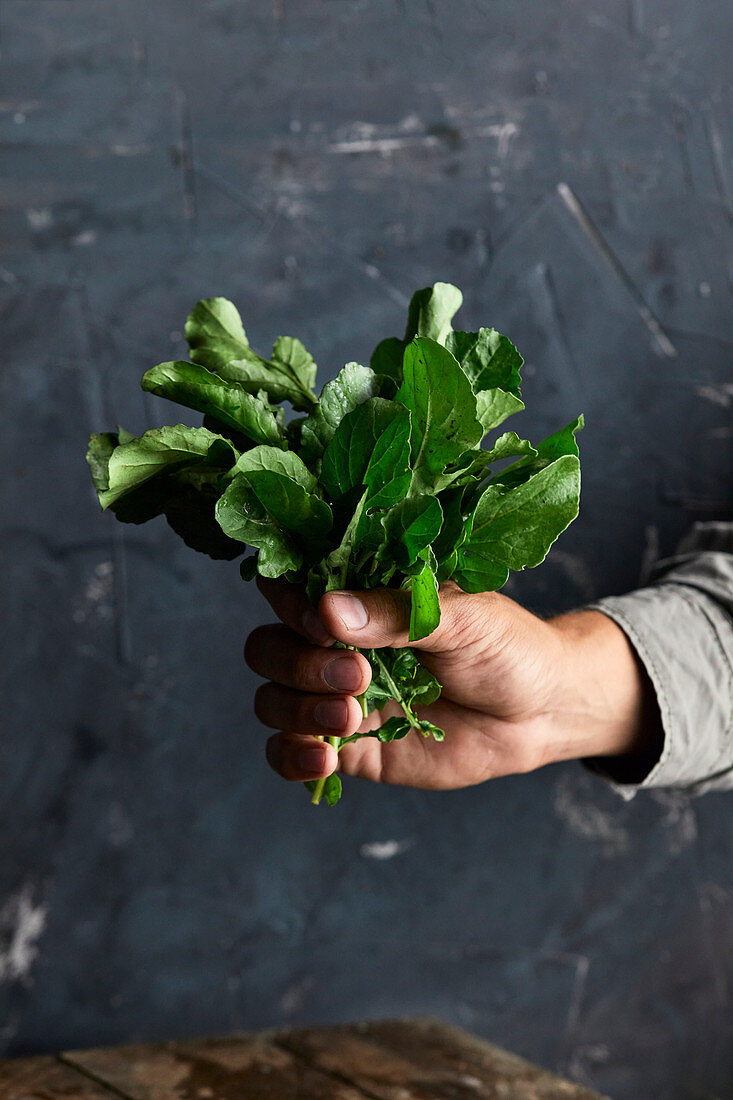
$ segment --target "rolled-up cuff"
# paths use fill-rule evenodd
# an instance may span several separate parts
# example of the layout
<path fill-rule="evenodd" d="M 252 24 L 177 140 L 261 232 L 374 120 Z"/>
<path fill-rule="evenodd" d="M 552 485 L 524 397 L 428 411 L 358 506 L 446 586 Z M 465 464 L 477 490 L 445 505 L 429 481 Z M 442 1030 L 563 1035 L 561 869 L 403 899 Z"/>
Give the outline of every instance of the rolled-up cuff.
<path fill-rule="evenodd" d="M 640 789 L 667 787 L 698 793 L 714 789 L 733 788 L 733 674 L 730 655 L 733 650 L 733 622 L 714 600 L 700 590 L 672 582 L 662 583 L 619 597 L 608 597 L 589 604 L 585 609 L 599 610 L 613 620 L 626 634 L 647 671 L 655 691 L 662 720 L 664 738 L 661 755 L 646 776 L 637 783 L 623 782 L 623 763 L 606 757 L 583 761 L 588 768 L 608 780 L 623 797 L 630 798 Z"/>

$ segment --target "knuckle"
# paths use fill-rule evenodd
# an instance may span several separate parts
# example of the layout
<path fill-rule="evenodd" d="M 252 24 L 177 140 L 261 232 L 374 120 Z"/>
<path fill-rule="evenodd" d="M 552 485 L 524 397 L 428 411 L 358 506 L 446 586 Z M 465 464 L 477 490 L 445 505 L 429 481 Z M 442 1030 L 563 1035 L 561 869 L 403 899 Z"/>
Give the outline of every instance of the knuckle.
<path fill-rule="evenodd" d="M 253 700 L 253 708 L 255 715 L 259 721 L 266 725 L 272 712 L 273 690 L 273 685 L 269 682 L 262 685 L 256 689 Z"/>
<path fill-rule="evenodd" d="M 409 628 L 410 608 L 410 592 L 400 590 L 380 591 L 369 608 L 370 620 L 370 626 L 382 636 L 390 638 L 406 632 Z"/>
<path fill-rule="evenodd" d="M 291 679 L 295 687 L 301 690 L 308 690 L 314 683 L 318 679 L 314 667 L 313 655 L 309 653 L 297 655 L 293 662 Z"/>
<path fill-rule="evenodd" d="M 255 670 L 258 663 L 258 658 L 261 654 L 267 638 L 268 631 L 268 627 L 264 626 L 259 626 L 254 628 L 247 637 L 244 644 L 244 659 L 248 666 Z"/>

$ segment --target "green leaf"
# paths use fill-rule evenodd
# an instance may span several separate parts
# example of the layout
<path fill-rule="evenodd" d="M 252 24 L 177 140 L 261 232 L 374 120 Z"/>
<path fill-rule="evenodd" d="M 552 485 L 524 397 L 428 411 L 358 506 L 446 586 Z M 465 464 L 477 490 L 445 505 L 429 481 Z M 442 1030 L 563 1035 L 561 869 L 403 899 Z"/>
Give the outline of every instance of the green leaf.
<path fill-rule="evenodd" d="M 326 568 L 329 575 L 325 585 L 326 590 L 347 588 L 348 570 L 357 535 L 369 489 L 365 489 L 358 503 L 339 545 L 329 554 L 326 560 Z"/>
<path fill-rule="evenodd" d="M 398 716 L 394 716 L 389 718 L 374 732 L 381 743 L 388 743 L 402 739 L 409 734 L 413 726 L 410 720 L 404 717 Z"/>
<path fill-rule="evenodd" d="M 309 493 L 313 493 L 317 486 L 317 479 L 308 469 L 300 457 L 294 451 L 286 451 L 267 445 L 260 445 L 252 448 L 240 456 L 230 473 L 235 476 L 240 473 L 250 474 L 268 470 L 292 479 Z"/>
<path fill-rule="evenodd" d="M 510 568 L 516 570 L 538 565 L 545 557 L 551 545 L 577 514 L 580 484 L 578 458 L 573 455 L 563 455 L 518 485 L 510 489 L 500 484 L 489 484 L 480 498 L 474 514 L 471 533 L 458 552 L 458 568 L 453 578 L 467 591 L 488 591 L 505 584 Z"/>
<path fill-rule="evenodd" d="M 218 466 L 222 471 L 232 467 L 238 454 L 227 441 L 203 428 L 193 428 L 182 425 L 151 430 L 136 438 L 112 448 L 107 457 L 106 478 L 104 468 L 104 457 L 115 437 L 110 435 L 92 437 L 90 448 L 92 471 L 102 507 L 106 509 L 125 494 L 164 471 L 185 465 L 207 463 Z M 106 482 L 106 488 L 100 488 Z"/>
<path fill-rule="evenodd" d="M 417 723 L 417 730 L 425 737 L 432 736 L 435 741 L 441 742 L 445 740 L 445 732 L 427 719 L 420 719 Z"/>
<path fill-rule="evenodd" d="M 109 488 L 109 460 L 113 451 L 118 444 L 118 436 L 113 433 L 96 433 L 91 435 L 87 452 L 86 459 L 90 469 L 94 487 L 99 495 Z"/>
<path fill-rule="evenodd" d="M 520 398 L 520 370 L 523 363 L 522 357 L 510 341 L 494 329 L 480 328 L 477 333 L 451 332 L 446 341 L 446 346 L 453 354 L 469 378 L 475 391 L 499 388 Z"/>
<path fill-rule="evenodd" d="M 337 773 L 333 773 L 325 779 L 322 791 L 322 797 L 330 807 L 337 804 L 341 797 L 342 793 L 342 786 L 341 781 Z M 320 781 L 308 781 L 304 785 L 312 794 L 315 790 Z"/>
<path fill-rule="evenodd" d="M 241 476 L 246 477 L 263 506 L 283 529 L 298 535 L 312 543 L 319 543 L 332 526 L 332 514 L 328 504 L 319 497 L 309 492 L 291 478 L 280 473 L 268 470 L 249 472 Z"/>
<path fill-rule="evenodd" d="M 258 570 L 258 563 L 257 554 L 244 557 L 240 564 L 240 572 L 241 578 L 245 581 L 250 581 L 256 578 Z"/>
<path fill-rule="evenodd" d="M 431 543 L 438 563 L 437 574 L 438 582 L 450 578 L 457 563 L 456 551 L 465 539 L 470 528 L 470 517 L 464 514 L 462 504 L 465 488 L 452 486 L 440 493 L 439 498 L 443 514 L 443 523 L 437 538 Z"/>
<path fill-rule="evenodd" d="M 214 508 L 221 491 L 222 480 L 236 453 L 228 443 L 201 429 L 179 426 L 175 428 L 154 429 L 138 439 L 123 430 L 116 436 L 92 437 L 93 474 L 100 497 L 121 522 L 140 524 L 163 514 L 171 527 L 188 546 L 215 559 L 230 560 L 241 555 L 242 546 L 226 536 L 215 521 Z M 120 452 L 112 464 L 113 494 L 117 492 L 115 499 L 109 500 L 109 458 L 115 450 Z M 113 441 L 119 438 L 121 442 L 116 448 Z M 207 450 L 207 434 L 212 441 Z M 104 454 L 109 456 L 104 469 Z"/>
<path fill-rule="evenodd" d="M 418 719 L 413 710 L 414 705 L 429 705 L 440 696 L 441 686 L 434 676 L 421 664 L 412 649 L 406 647 L 401 649 L 387 648 L 363 651 L 372 668 L 372 678 L 366 693 L 366 702 L 369 709 L 379 709 L 389 700 L 397 701 L 410 722 L 416 724 Z"/>
<path fill-rule="evenodd" d="M 186 323 L 185 334 L 191 350 L 193 361 L 216 372 L 224 379 L 242 384 L 252 395 L 263 389 L 275 402 L 289 400 L 295 408 L 309 410 L 315 406 L 316 400 L 312 390 L 316 374 L 316 364 L 301 342 L 292 337 L 280 337 L 275 341 L 271 361 L 258 355 L 249 345 L 239 314 L 234 305 L 224 298 L 203 299 L 195 306 Z"/>
<path fill-rule="evenodd" d="M 297 338 L 281 336 L 277 338 L 274 344 L 271 359 L 271 365 L 289 376 L 297 382 L 302 392 L 308 396 L 304 404 L 294 404 L 296 408 L 301 407 L 307 409 L 312 408 L 317 400 L 312 391 L 316 379 L 317 367 L 312 355 L 308 352 L 301 341 Z"/>
<path fill-rule="evenodd" d="M 302 562 L 301 549 L 307 547 L 310 556 L 320 557 L 326 548 L 323 540 L 332 526 L 331 508 L 316 494 L 317 480 L 297 455 L 267 446 L 259 446 L 252 449 L 240 457 L 233 471 L 235 475 L 217 510 L 217 519 L 227 534 L 258 547 L 261 543 L 253 541 L 252 534 L 263 530 L 258 526 L 253 529 L 252 521 L 262 521 L 259 511 L 240 484 L 248 485 L 267 516 L 280 534 L 285 545 L 284 556 L 285 567 L 282 571 L 299 567 Z M 276 541 L 267 529 L 268 545 L 260 556 L 260 572 L 267 576 L 280 575 L 271 571 L 279 566 L 273 558 Z M 237 508 L 245 509 L 247 521 L 243 526 L 237 515 Z M 241 489 L 229 492 L 238 482 Z M 297 557 L 298 565 L 291 564 Z"/>
<path fill-rule="evenodd" d="M 266 393 L 269 399 L 275 402 L 289 401 L 295 409 L 310 411 L 316 406 L 317 399 L 309 387 L 308 379 L 315 378 L 316 366 L 312 358 L 300 342 L 291 338 L 280 337 L 274 347 L 282 349 L 279 357 L 274 354 L 272 360 L 266 360 L 250 349 L 246 357 L 221 364 L 219 355 L 211 355 L 209 349 L 202 349 L 196 354 L 195 361 L 206 367 L 216 369 L 219 376 L 226 380 L 240 384 L 251 394 Z M 291 359 L 283 358 L 286 353 Z"/>
<path fill-rule="evenodd" d="M 491 463 L 518 455 L 534 457 L 539 453 L 529 441 L 521 438 L 513 430 L 503 434 L 496 440 L 491 448 L 485 452 L 487 462 Z"/>
<path fill-rule="evenodd" d="M 491 430 L 512 414 L 524 408 L 520 391 L 520 369 L 524 361 L 512 343 L 494 329 L 482 328 L 476 333 L 454 331 L 446 338 L 446 346 L 453 354 L 470 380 L 477 397 L 478 417 L 485 431 Z"/>
<path fill-rule="evenodd" d="M 215 507 L 221 491 L 215 485 L 203 487 L 188 484 L 185 480 L 185 472 L 148 483 L 151 487 L 159 483 L 164 493 L 163 511 L 170 527 L 189 547 L 216 560 L 231 560 L 242 555 L 242 545 L 224 534 L 215 518 Z M 118 518 L 122 518 L 119 509 L 132 502 L 133 493 L 111 506 Z"/>
<path fill-rule="evenodd" d="M 405 346 L 404 341 L 394 337 L 390 337 L 380 342 L 376 347 L 370 359 L 370 366 L 376 374 L 388 377 L 400 384 L 402 380 L 402 365 Z"/>
<path fill-rule="evenodd" d="M 475 449 L 465 452 L 452 470 L 446 472 L 450 477 L 450 487 L 469 486 L 488 476 L 491 464 L 510 457 L 519 456 L 535 457 L 538 452 L 529 441 L 522 439 L 514 431 L 505 433 L 497 439 L 489 450 Z"/>
<path fill-rule="evenodd" d="M 443 521 L 443 513 L 437 497 L 426 494 L 407 497 L 388 512 L 384 522 L 385 530 L 390 541 L 389 551 L 394 552 L 396 561 L 400 568 L 411 566 L 438 535 Z"/>
<path fill-rule="evenodd" d="M 409 306 L 405 337 L 401 340 L 392 336 L 378 343 L 371 357 L 370 364 L 375 373 L 391 378 L 399 385 L 403 379 L 403 357 L 406 346 L 415 336 L 428 337 L 444 345 L 451 328 L 452 318 L 462 303 L 462 295 L 459 289 L 451 284 L 438 282 L 432 287 L 424 288 L 413 295 Z"/>
<path fill-rule="evenodd" d="M 404 361 L 404 380 L 396 398 L 410 410 L 412 421 L 411 446 L 414 490 L 438 489 L 447 483 L 445 468 L 458 460 L 464 451 L 476 445 L 484 433 L 476 417 L 476 400 L 467 377 L 450 352 L 431 339 L 417 337 L 406 349 Z"/>
<path fill-rule="evenodd" d="M 345 364 L 335 379 L 324 385 L 316 408 L 301 424 L 301 453 L 308 466 L 317 461 L 333 437 L 340 422 L 349 412 L 368 399 L 378 395 L 380 388 L 380 380 L 373 370 L 355 362 Z"/>
<path fill-rule="evenodd" d="M 226 381 L 198 364 L 176 361 L 160 364 L 145 373 L 141 384 L 143 389 L 215 418 L 229 427 L 241 432 L 256 443 L 267 443 L 282 447 L 286 445 L 283 431 L 271 407 L 259 397 L 253 396 L 240 384 Z"/>
<path fill-rule="evenodd" d="M 200 362 L 204 361 L 215 370 L 233 360 L 240 359 L 249 352 L 249 345 L 239 313 L 233 303 L 222 297 L 202 299 L 194 307 L 185 324 L 185 336 L 194 360 Z M 204 359 L 197 358 L 203 353 Z"/>
<path fill-rule="evenodd" d="M 371 398 L 359 405 L 343 418 L 324 453 L 321 471 L 321 482 L 333 501 L 345 495 L 357 486 L 364 485 L 370 490 L 370 506 L 388 507 L 402 499 L 410 486 L 411 474 L 409 468 L 410 442 L 410 414 L 401 404 L 380 398 Z"/>
<path fill-rule="evenodd" d="M 333 773 L 326 778 L 323 789 L 323 796 L 329 806 L 333 806 L 337 804 L 341 797 L 342 793 L 342 785 L 341 780 L 337 773 Z"/>
<path fill-rule="evenodd" d="M 478 418 L 485 432 L 489 431 L 498 426 L 506 419 L 515 413 L 523 410 L 525 406 L 521 399 L 515 395 L 498 388 L 493 389 L 481 390 L 476 394 Z"/>
<path fill-rule="evenodd" d="M 259 549 L 258 570 L 262 576 L 274 578 L 299 569 L 303 560 L 301 551 L 292 542 L 289 534 L 265 508 L 249 482 L 248 475 L 240 474 L 231 482 L 216 505 L 216 520 L 226 536 Z"/>
<path fill-rule="evenodd" d="M 508 488 L 519 485 L 560 457 L 567 455 L 578 457 L 579 451 L 575 433 L 583 428 L 584 421 L 582 414 L 567 425 L 535 446 L 535 454 L 529 454 L 491 478 L 491 483 L 500 484 Z"/>
<path fill-rule="evenodd" d="M 410 578 L 411 601 L 411 613 L 409 631 L 409 641 L 412 642 L 426 637 L 436 629 L 440 621 L 440 607 L 436 574 L 437 562 L 432 552 L 424 562 L 421 571 Z"/>
<path fill-rule="evenodd" d="M 435 282 L 434 286 L 417 291 L 412 297 L 409 308 L 405 337 L 405 344 L 417 336 L 429 338 L 444 345 L 452 330 L 451 323 L 453 317 L 462 304 L 463 298 L 461 291 L 450 283 Z"/>

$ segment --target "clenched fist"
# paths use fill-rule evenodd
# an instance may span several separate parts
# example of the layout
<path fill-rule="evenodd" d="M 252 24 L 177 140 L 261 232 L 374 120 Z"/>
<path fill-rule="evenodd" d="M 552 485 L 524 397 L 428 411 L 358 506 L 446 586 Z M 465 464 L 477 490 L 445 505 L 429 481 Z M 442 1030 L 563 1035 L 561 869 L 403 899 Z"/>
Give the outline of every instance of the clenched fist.
<path fill-rule="evenodd" d="M 577 611 L 545 622 L 500 593 L 466 594 L 450 581 L 440 587 L 441 622 L 430 636 L 412 644 L 424 664 L 443 686 L 441 698 L 418 712 L 446 731 L 442 744 L 413 732 L 400 741 L 383 744 L 370 736 L 337 750 L 319 737 L 347 737 L 359 730 L 374 729 L 400 709 L 390 704 L 364 718 L 357 697 L 367 688 L 371 673 L 368 661 L 360 653 L 333 647 L 335 640 L 361 648 L 408 645 L 410 593 L 395 589 L 326 593 L 315 610 L 302 591 L 286 582 L 258 579 L 258 585 L 282 622 L 258 627 L 247 638 L 244 657 L 252 670 L 268 680 L 255 694 L 255 712 L 263 724 L 278 731 L 267 743 L 267 757 L 273 768 L 288 780 L 314 780 L 336 771 L 377 781 L 435 789 L 460 788 L 499 776 L 530 771 L 550 762 L 585 757 L 624 756 L 650 766 L 660 735 L 660 721 L 653 690 L 641 664 L 622 630 L 599 611 Z"/>

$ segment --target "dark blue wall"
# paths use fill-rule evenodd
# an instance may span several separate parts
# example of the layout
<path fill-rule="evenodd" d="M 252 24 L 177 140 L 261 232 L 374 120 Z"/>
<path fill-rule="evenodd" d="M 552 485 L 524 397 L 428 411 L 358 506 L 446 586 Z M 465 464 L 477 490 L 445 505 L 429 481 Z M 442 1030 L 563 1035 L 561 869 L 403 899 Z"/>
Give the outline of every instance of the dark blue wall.
<path fill-rule="evenodd" d="M 240 644 L 267 610 L 233 565 L 209 562 L 181 545 L 163 522 L 127 529 L 99 513 L 82 456 L 89 431 L 123 424 L 135 433 L 165 421 L 169 410 L 137 389 L 144 368 L 183 353 L 181 325 L 197 297 L 223 293 L 239 303 L 252 342 L 263 349 L 280 333 L 299 335 L 317 357 L 323 381 L 401 327 L 410 292 L 441 278 L 464 288 L 463 328 L 490 323 L 509 333 L 526 356 L 527 434 L 540 436 L 584 410 L 582 516 L 542 567 L 511 582 L 510 594 L 544 613 L 635 586 L 657 552 L 668 553 L 692 521 L 721 514 L 730 430 L 732 126 L 729 94 L 730 0 L 259 0 L 163 0 L 5 0 L 0 15 L 2 400 L 2 708 L 0 966 L 0 1048 L 10 1053 L 276 1025 L 414 1013 L 439 1015 L 620 1098 L 733 1096 L 729 985 L 733 971 L 730 799 L 659 793 L 625 803 L 574 764 L 446 795 L 349 783 L 340 809 L 319 811 L 267 769 Z"/>

